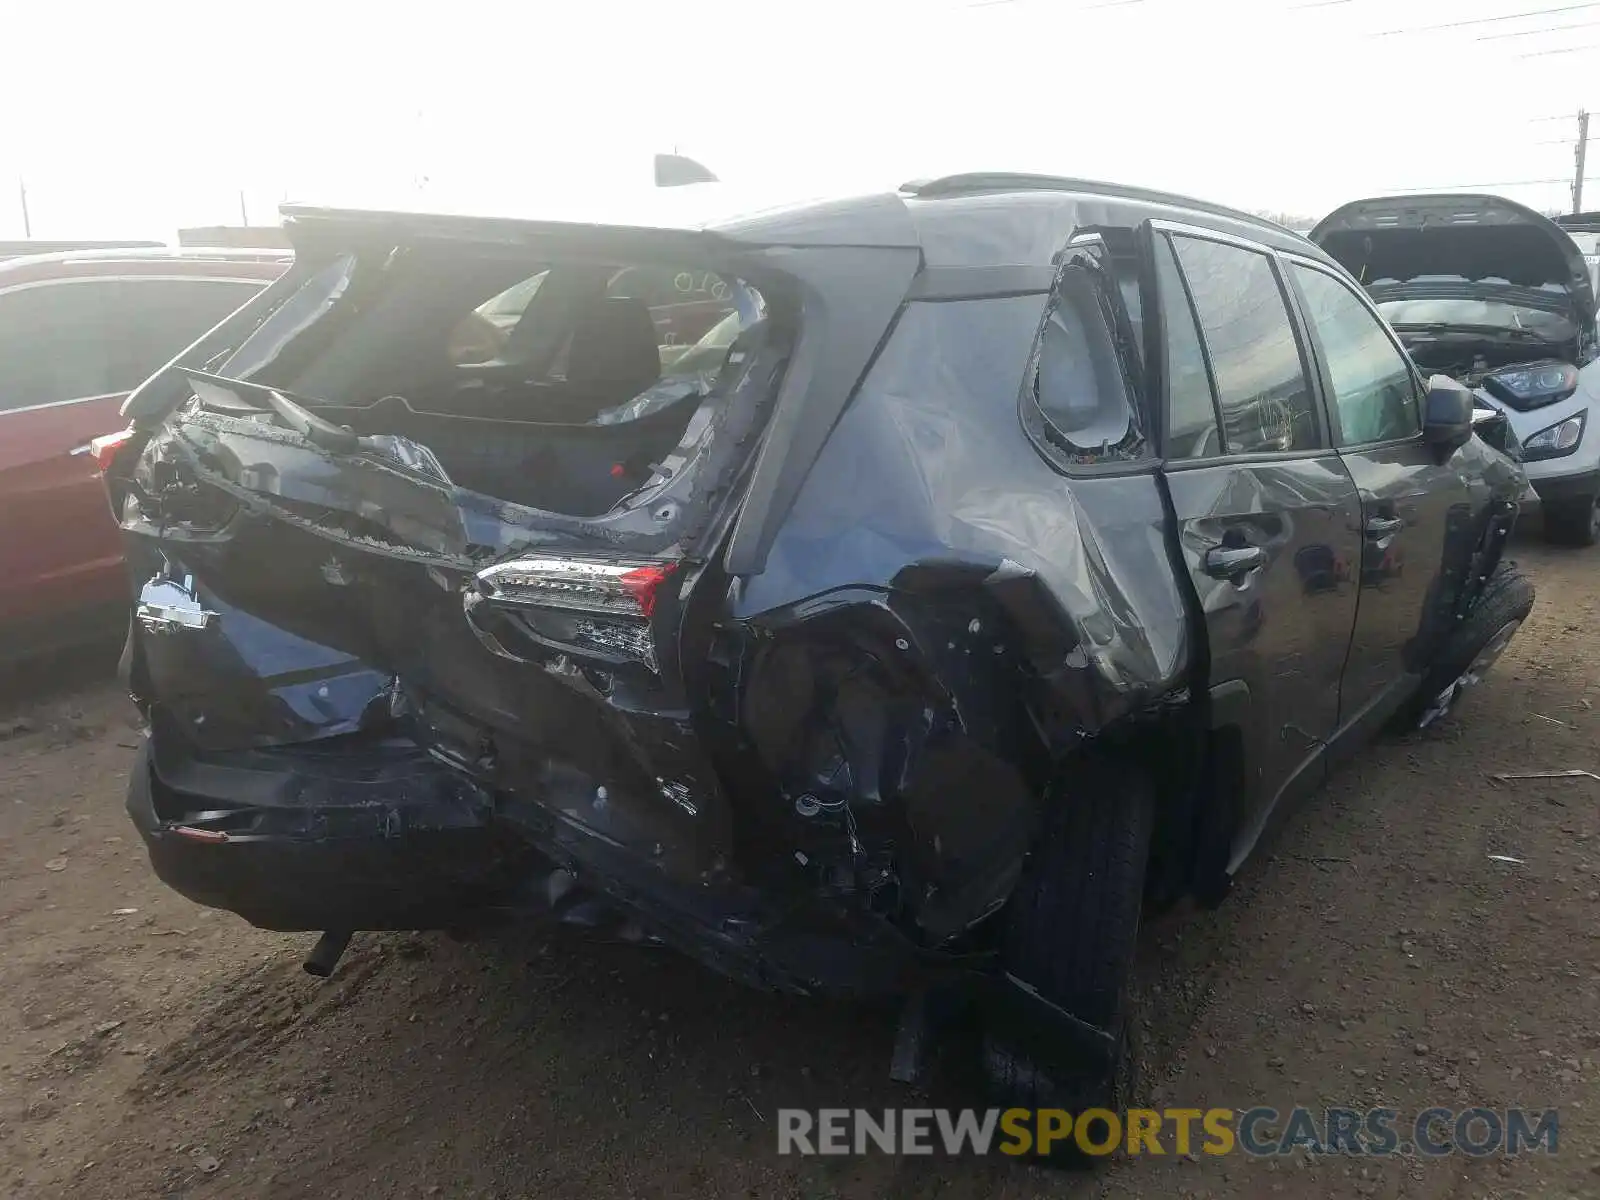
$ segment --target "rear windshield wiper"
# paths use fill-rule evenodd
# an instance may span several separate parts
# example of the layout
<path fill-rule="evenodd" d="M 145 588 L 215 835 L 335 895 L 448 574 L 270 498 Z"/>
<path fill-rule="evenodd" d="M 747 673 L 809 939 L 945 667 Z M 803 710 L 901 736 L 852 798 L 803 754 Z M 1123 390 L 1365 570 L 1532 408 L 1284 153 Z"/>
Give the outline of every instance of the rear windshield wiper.
<path fill-rule="evenodd" d="M 360 437 L 348 427 L 336 425 L 320 417 L 283 392 L 270 386 L 213 374 L 189 368 L 182 368 L 182 374 L 189 380 L 197 395 L 203 402 L 207 400 L 207 393 L 221 390 L 238 399 L 258 398 L 287 424 L 312 444 L 331 453 L 350 454 L 360 449 Z"/>

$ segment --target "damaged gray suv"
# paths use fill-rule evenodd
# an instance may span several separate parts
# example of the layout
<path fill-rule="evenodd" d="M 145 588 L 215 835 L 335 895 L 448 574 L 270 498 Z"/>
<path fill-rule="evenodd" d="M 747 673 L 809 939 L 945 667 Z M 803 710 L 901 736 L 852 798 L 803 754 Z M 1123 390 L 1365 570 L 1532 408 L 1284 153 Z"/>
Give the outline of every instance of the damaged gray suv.
<path fill-rule="evenodd" d="M 131 427 L 105 469 L 138 600 L 123 671 L 149 722 L 127 803 L 160 877 L 185 895 L 271 929 L 326 932 L 308 967 L 326 974 L 352 930 L 446 928 L 597 903 L 733 978 L 790 992 L 862 994 L 963 997 L 981 1017 L 988 1076 L 1005 1101 L 1077 1108 L 1116 1101 L 1126 1022 L 1126 978 L 1141 912 L 1187 895 L 1216 900 L 1277 815 L 1383 727 L 1434 719 L 1491 663 L 1532 607 L 1532 587 L 1500 558 L 1528 483 L 1519 464 L 1475 433 L 1471 394 L 1449 379 L 1423 380 L 1354 280 L 1305 239 L 1242 213 L 1156 192 L 1063 179 L 975 174 L 789 209 L 719 212 L 721 185 L 685 187 L 630 223 L 289 208 L 295 268 L 135 392 L 124 408 Z"/>

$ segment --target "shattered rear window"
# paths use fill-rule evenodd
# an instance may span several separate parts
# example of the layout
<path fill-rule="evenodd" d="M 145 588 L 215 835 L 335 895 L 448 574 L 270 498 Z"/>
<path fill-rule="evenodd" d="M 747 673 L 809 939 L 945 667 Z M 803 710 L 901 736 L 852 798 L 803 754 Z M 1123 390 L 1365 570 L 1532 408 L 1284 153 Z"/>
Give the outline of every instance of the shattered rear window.
<path fill-rule="evenodd" d="M 1048 454 L 1076 467 L 1144 458 L 1147 446 L 1140 426 L 1131 332 L 1116 282 L 1086 255 L 1075 255 L 1059 272 L 1024 381 L 1024 422 Z"/>

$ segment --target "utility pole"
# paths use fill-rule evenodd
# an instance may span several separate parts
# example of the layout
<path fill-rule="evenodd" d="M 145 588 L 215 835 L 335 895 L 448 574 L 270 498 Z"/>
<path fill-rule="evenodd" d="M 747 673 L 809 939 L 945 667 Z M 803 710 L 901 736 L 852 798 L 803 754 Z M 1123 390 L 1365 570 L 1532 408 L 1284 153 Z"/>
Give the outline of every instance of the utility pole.
<path fill-rule="evenodd" d="M 1577 213 L 1583 211 L 1582 202 L 1583 183 L 1585 174 L 1589 116 L 1586 110 L 1580 109 L 1577 114 L 1578 124 L 1578 131 L 1575 149 L 1575 174 L 1572 189 L 1572 212 Z"/>
<path fill-rule="evenodd" d="M 25 238 L 31 239 L 31 222 L 28 205 L 27 192 L 24 178 L 19 174 L 18 181 L 19 200 Z"/>
<path fill-rule="evenodd" d="M 246 197 L 245 190 L 241 188 L 238 193 L 240 210 L 241 226 L 248 227 L 249 223 L 248 214 L 246 204 Z"/>

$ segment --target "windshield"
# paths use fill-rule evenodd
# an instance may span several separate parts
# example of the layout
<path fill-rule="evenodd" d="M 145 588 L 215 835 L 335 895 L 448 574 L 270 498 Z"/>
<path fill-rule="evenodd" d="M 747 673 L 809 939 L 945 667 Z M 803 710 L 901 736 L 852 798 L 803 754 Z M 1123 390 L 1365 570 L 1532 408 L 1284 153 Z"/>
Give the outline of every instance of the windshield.
<path fill-rule="evenodd" d="M 1495 300 L 1468 298 L 1428 298 L 1395 300 L 1378 303 L 1379 312 L 1395 327 L 1440 325 L 1489 327 L 1524 332 L 1552 342 L 1570 340 L 1578 335 L 1572 321 L 1557 313 Z"/>

